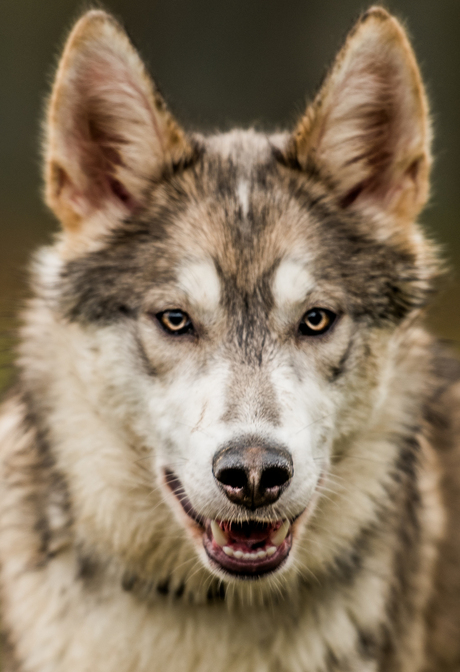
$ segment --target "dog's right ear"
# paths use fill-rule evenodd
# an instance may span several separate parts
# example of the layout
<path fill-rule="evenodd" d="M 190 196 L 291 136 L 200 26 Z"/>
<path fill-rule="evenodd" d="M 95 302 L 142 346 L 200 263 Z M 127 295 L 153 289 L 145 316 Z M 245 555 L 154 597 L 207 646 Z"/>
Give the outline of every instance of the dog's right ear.
<path fill-rule="evenodd" d="M 148 185 L 159 179 L 170 166 L 185 159 L 192 150 L 184 134 L 170 114 L 138 55 L 121 26 L 109 14 L 94 9 L 83 15 L 71 32 L 59 64 L 48 108 L 45 131 L 45 163 L 46 201 L 68 231 L 104 230 L 142 207 Z"/>
<path fill-rule="evenodd" d="M 427 200 L 429 187 L 431 129 L 426 96 L 415 57 L 403 26 L 382 8 L 373 6 L 363 15 L 349 35 L 316 99 L 303 116 L 291 138 L 287 153 L 291 163 L 320 175 L 331 185 L 341 207 L 365 214 L 388 217 L 398 225 L 413 221 Z"/>

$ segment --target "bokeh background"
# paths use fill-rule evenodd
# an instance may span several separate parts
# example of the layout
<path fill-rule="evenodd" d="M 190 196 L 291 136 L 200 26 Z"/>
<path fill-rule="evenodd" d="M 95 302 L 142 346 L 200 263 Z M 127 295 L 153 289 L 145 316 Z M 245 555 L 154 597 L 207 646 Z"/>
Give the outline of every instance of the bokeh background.
<path fill-rule="evenodd" d="M 291 125 L 312 96 L 347 31 L 359 13 L 369 5 L 361 0 L 107 0 L 103 6 L 122 19 L 178 119 L 187 127 L 201 130 L 253 125 L 269 129 Z M 89 6 L 72 0 L 0 0 L 0 389 L 11 379 L 11 354 L 17 322 L 15 317 L 25 297 L 27 260 L 35 246 L 48 242 L 58 226 L 41 202 L 40 149 L 40 120 L 60 47 L 74 19 Z M 393 0 L 384 4 L 404 21 L 412 37 L 430 95 L 434 119 L 436 160 L 432 201 L 421 218 L 430 233 L 441 243 L 453 271 L 445 282 L 429 320 L 434 331 L 457 347 L 460 342 L 460 288 L 454 268 L 460 269 L 460 237 L 458 233 L 460 209 L 460 0 Z"/>

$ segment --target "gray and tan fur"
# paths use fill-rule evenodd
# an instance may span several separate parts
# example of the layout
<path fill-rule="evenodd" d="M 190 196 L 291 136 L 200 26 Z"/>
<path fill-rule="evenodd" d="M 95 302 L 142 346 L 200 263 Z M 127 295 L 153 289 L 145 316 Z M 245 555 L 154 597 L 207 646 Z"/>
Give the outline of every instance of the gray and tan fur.
<path fill-rule="evenodd" d="M 88 11 L 69 36 L 57 73 L 45 125 L 46 200 L 63 225 L 55 244 L 36 255 L 32 284 L 34 296 L 25 314 L 20 347 L 18 385 L 3 406 L 1 418 L 0 539 L 1 589 L 7 672 L 452 672 L 460 670 L 459 463 L 459 369 L 423 328 L 422 319 L 438 269 L 435 250 L 414 221 L 427 199 L 431 137 L 427 103 L 414 55 L 401 25 L 381 8 L 366 11 L 349 36 L 321 90 L 293 133 L 266 136 L 249 129 L 208 137 L 184 133 L 174 121 L 121 27 L 103 11 Z M 203 530 L 184 510 L 164 479 L 172 471 L 202 519 L 253 521 L 292 520 L 292 551 L 280 569 L 250 581 L 230 576 L 211 563 L 203 548 Z M 293 461 L 293 479 L 276 503 L 252 510 L 230 502 L 216 484 L 210 464 L 221 446 L 250 437 L 285 446 Z M 324 336 L 300 338 L 298 322 L 315 305 L 339 316 Z M 178 307 L 191 317 L 195 331 L 176 338 L 162 331 L 154 315 Z"/>

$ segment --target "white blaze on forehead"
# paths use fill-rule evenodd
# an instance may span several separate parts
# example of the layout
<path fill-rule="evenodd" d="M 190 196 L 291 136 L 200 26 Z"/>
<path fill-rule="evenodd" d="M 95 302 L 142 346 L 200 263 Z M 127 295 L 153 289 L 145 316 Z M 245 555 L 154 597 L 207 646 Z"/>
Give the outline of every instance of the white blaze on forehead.
<path fill-rule="evenodd" d="M 221 291 L 220 282 L 214 264 L 209 260 L 197 260 L 195 261 L 190 261 L 182 266 L 179 271 L 178 276 L 179 286 L 188 296 L 191 302 L 204 310 L 216 310 L 220 301 Z"/>
<path fill-rule="evenodd" d="M 314 281 L 311 275 L 305 267 L 305 260 L 286 259 L 282 261 L 275 274 L 273 285 L 273 293 L 276 305 L 281 308 L 287 304 L 294 304 L 302 302 L 310 291 L 312 291 L 315 285 Z"/>
<path fill-rule="evenodd" d="M 249 209 L 249 182 L 245 179 L 241 179 L 238 183 L 237 189 L 237 193 L 240 204 L 243 212 L 243 216 L 247 216 Z"/>

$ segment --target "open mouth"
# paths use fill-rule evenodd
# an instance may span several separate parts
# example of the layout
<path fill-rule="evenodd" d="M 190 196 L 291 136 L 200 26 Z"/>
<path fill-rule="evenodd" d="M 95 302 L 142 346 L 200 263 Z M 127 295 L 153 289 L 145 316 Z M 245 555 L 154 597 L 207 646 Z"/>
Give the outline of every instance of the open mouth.
<path fill-rule="evenodd" d="M 204 548 L 212 564 L 232 575 L 236 575 L 241 578 L 256 578 L 276 570 L 284 563 L 288 556 L 292 545 L 292 525 L 290 520 L 280 520 L 270 523 L 255 521 L 238 522 L 207 519 L 200 516 L 194 510 L 184 491 L 182 484 L 172 471 L 165 470 L 165 483 L 176 497 L 180 503 L 184 512 L 198 525 L 202 534 Z"/>
<path fill-rule="evenodd" d="M 288 520 L 271 523 L 265 523 L 254 521 L 240 523 L 212 520 L 207 522 L 204 539 L 204 547 L 210 559 L 231 574 L 236 574 L 242 577 L 254 578 L 278 569 L 288 556 L 292 543 L 291 524 Z"/>

